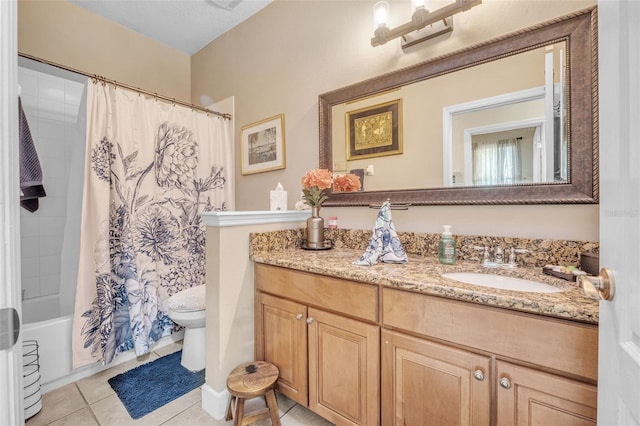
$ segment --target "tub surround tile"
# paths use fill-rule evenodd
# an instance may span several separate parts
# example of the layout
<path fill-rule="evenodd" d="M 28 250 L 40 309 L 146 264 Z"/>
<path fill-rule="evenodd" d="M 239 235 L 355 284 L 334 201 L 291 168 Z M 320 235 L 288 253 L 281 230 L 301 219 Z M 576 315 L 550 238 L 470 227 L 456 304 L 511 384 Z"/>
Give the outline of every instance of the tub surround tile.
<path fill-rule="evenodd" d="M 387 264 L 381 263 L 371 266 L 355 266 L 352 262 L 358 259 L 362 253 L 362 249 L 341 248 L 337 245 L 332 250 L 312 251 L 295 248 L 265 251 L 252 251 L 253 261 L 302 271 L 402 289 L 430 295 L 445 297 L 470 302 L 566 319 L 594 323 L 598 323 L 598 302 L 587 298 L 575 284 L 543 274 L 540 267 L 520 267 L 512 269 L 489 269 L 482 267 L 479 263 L 461 260 L 454 265 L 441 265 L 436 258 L 410 255 L 408 264 Z M 566 290 L 556 293 L 530 293 L 496 289 L 465 284 L 441 277 L 441 274 L 451 272 L 473 272 L 488 273 L 523 278 L 546 283 Z"/>

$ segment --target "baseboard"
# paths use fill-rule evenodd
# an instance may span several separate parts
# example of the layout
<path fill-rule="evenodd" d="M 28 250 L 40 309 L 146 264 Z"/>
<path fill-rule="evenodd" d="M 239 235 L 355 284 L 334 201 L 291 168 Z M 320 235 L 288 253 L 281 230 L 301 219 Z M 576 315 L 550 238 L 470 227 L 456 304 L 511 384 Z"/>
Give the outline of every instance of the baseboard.
<path fill-rule="evenodd" d="M 230 395 L 226 389 L 224 389 L 220 392 L 216 391 L 206 383 L 201 388 L 202 401 L 201 402 L 203 411 L 204 410 L 211 416 L 217 420 L 221 420 L 225 417 Z"/>

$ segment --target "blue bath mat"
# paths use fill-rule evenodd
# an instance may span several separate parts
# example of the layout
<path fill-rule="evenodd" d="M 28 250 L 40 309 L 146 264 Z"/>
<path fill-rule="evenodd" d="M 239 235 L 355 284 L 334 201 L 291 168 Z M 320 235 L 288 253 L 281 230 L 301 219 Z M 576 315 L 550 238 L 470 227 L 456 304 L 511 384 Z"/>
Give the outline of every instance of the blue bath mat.
<path fill-rule="evenodd" d="M 183 367 L 180 363 L 182 351 L 178 351 L 155 360 L 113 377 L 107 381 L 116 393 L 133 419 L 138 419 L 179 397 L 202 385 L 205 381 L 205 369 L 198 372 L 192 372 Z"/>

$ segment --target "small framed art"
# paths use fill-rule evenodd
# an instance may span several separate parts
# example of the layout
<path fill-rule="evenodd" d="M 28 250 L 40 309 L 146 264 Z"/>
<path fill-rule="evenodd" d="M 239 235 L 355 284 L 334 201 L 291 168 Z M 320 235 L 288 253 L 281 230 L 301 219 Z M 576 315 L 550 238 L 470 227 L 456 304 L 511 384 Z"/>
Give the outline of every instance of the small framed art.
<path fill-rule="evenodd" d="M 397 99 L 392 101 L 355 110 L 346 113 L 347 160 L 355 160 L 363 158 L 402 154 L 402 99 Z"/>
<path fill-rule="evenodd" d="M 280 169 L 284 169 L 286 166 L 284 126 L 284 114 L 280 114 L 245 126 L 241 128 L 241 145 L 242 167 L 241 171 L 242 175 L 246 175 Z"/>

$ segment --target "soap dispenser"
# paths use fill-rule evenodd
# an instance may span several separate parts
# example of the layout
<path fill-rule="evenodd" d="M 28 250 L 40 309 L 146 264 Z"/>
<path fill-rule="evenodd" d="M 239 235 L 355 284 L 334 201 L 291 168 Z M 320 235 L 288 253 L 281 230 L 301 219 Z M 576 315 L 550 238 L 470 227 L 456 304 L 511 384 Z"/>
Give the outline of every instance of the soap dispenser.
<path fill-rule="evenodd" d="M 452 237 L 450 230 L 451 226 L 449 225 L 443 225 L 443 232 L 440 239 L 439 244 L 438 251 L 439 259 L 440 263 L 445 264 L 455 264 L 456 258 L 456 245 L 455 241 Z"/>

